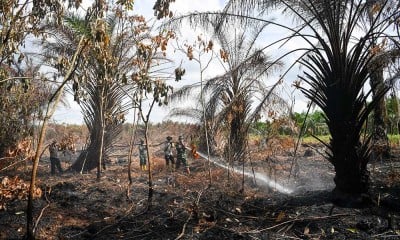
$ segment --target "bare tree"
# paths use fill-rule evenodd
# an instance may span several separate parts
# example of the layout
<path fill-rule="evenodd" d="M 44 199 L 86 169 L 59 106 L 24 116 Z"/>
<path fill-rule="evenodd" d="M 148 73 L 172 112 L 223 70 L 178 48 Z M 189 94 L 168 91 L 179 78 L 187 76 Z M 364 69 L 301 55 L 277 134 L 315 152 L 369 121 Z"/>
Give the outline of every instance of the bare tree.
<path fill-rule="evenodd" d="M 171 75 L 168 71 L 171 61 L 165 57 L 168 43 L 169 40 L 175 37 L 174 33 L 170 31 L 162 31 L 157 34 L 151 32 L 152 28 L 147 27 L 147 23 L 143 19 L 141 29 L 135 32 L 137 35 L 135 45 L 136 54 L 133 60 L 135 64 L 133 70 L 131 77 L 126 83 L 130 88 L 126 94 L 131 98 L 133 104 L 133 108 L 137 109 L 139 117 L 144 124 L 144 138 L 148 159 L 147 164 L 148 168 L 148 209 L 152 206 L 153 193 L 152 160 L 149 150 L 149 139 L 148 132 L 150 117 L 155 105 L 161 106 L 168 104 L 168 96 L 173 89 L 167 82 Z"/>

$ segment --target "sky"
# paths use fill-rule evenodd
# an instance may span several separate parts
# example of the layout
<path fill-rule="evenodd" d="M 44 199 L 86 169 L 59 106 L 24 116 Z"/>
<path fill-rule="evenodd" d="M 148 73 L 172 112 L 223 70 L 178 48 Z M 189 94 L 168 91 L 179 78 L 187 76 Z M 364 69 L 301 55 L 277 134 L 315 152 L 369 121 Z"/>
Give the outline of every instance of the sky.
<path fill-rule="evenodd" d="M 195 0 L 191 1 L 185 0 L 176 0 L 171 7 L 171 11 L 176 15 L 196 11 L 205 11 L 223 9 L 223 1 L 219 0 Z M 73 96 L 67 96 L 67 101 L 69 106 L 60 106 L 54 114 L 52 120 L 57 123 L 78 124 L 84 124 L 79 105 L 73 101 Z M 135 0 L 134 11 L 136 13 L 144 16 L 148 19 L 154 18 L 153 7 L 155 0 Z M 161 108 L 157 106 L 152 112 L 151 117 L 151 122 L 161 122 L 166 119 L 168 111 L 165 107 Z M 173 84 L 175 89 L 185 83 L 185 78 L 194 76 L 199 74 L 187 71 L 182 82 Z M 187 28 L 181 32 L 187 32 L 191 35 L 195 35 L 197 34 L 187 26 L 184 27 Z M 127 116 L 128 123 L 133 118 L 132 113 Z M 181 60 L 179 58 L 174 60 L 178 65 Z M 83 5 L 87 5 L 89 1 L 83 1 Z M 181 55 L 180 58 L 184 58 Z"/>
<path fill-rule="evenodd" d="M 175 16 L 182 14 L 196 11 L 200 12 L 205 11 L 219 10 L 223 8 L 224 4 L 224 0 L 177 0 L 171 5 L 171 9 Z M 55 123 L 76 124 L 84 124 L 79 105 L 74 101 L 72 96 L 67 97 L 68 107 L 60 106 L 54 114 L 52 119 Z M 180 82 L 171 82 L 171 84 L 175 89 L 180 87 L 185 84 L 199 81 L 199 71 L 198 66 L 192 62 L 188 61 L 184 54 L 173 53 L 168 56 L 172 58 L 177 66 L 182 61 L 182 65 L 187 71 Z M 135 0 L 134 11 L 136 13 L 145 16 L 147 20 L 154 17 L 152 8 L 155 0 Z M 187 25 L 183 25 L 181 29 L 182 36 L 179 36 L 179 40 L 186 40 L 191 43 L 202 31 L 199 29 L 193 29 Z M 151 122 L 161 122 L 167 119 L 168 108 L 156 106 L 151 114 Z M 268 35 L 264 36 L 261 38 L 264 43 L 280 37 L 285 33 L 280 29 L 275 28 L 268 31 Z M 223 69 L 215 63 L 209 67 L 205 73 L 205 78 L 215 76 L 215 74 L 222 73 Z M 303 111 L 306 107 L 306 102 L 304 97 L 296 96 L 295 111 Z M 286 78 L 288 87 L 297 77 L 296 69 L 295 69 L 289 73 Z M 126 118 L 128 122 L 132 122 L 133 114 L 129 113 Z M 293 88 L 289 87 L 287 93 L 283 93 L 288 98 Z M 276 76 L 270 80 L 274 83 L 279 76 Z M 88 3 L 88 1 L 83 0 L 84 5 Z M 292 47 L 289 45 L 285 47 Z"/>

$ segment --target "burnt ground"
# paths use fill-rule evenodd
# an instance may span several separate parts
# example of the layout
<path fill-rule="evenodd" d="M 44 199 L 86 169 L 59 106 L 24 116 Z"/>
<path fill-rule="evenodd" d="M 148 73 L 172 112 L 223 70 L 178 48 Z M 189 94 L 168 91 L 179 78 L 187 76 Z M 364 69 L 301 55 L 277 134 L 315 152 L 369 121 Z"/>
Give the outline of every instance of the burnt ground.
<path fill-rule="evenodd" d="M 211 163 L 211 176 L 208 170 L 208 162 L 202 159 L 190 160 L 191 174 L 187 175 L 181 170 L 172 173 L 165 170 L 163 158 L 158 152 L 154 157 L 155 161 L 153 174 L 154 194 L 151 208 L 147 208 L 148 187 L 147 172 L 140 171 L 136 160 L 132 168 L 133 185 L 128 188 L 127 171 L 127 161 L 120 159 L 109 165 L 100 181 L 96 181 L 96 171 L 86 174 L 67 172 L 59 176 L 49 176 L 49 163 L 45 159 L 40 163 L 38 185 L 43 191 L 42 197 L 35 200 L 35 220 L 39 219 L 36 233 L 37 239 L 400 239 L 400 160 L 395 152 L 394 157 L 383 162 L 376 162 L 371 169 L 372 188 L 370 193 L 375 201 L 371 206 L 359 209 L 337 207 L 330 202 L 330 193 L 333 187 L 333 170 L 327 161 L 314 152 L 311 156 L 304 157 L 304 151 L 300 151 L 295 165 L 289 153 L 248 163 L 248 167 L 253 166 L 255 171 L 264 173 L 295 191 L 291 194 L 284 194 L 252 177 L 246 177 L 243 190 L 241 174 L 229 171 Z M 0 239 L 21 239 L 25 233 L 26 199 L 22 198 L 6 202 L 6 209 L 0 210 Z M 29 179 L 28 172 L 18 170 L 6 172 L 9 177 L 17 175 L 22 179 Z M 6 174 L 0 173 L 0 180 L 4 180 Z"/>

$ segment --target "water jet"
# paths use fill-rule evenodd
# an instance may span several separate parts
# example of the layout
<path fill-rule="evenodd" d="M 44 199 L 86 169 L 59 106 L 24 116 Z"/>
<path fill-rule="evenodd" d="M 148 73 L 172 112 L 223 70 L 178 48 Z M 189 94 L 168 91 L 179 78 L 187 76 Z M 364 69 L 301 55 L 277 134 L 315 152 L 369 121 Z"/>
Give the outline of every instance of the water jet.
<path fill-rule="evenodd" d="M 252 171 L 245 168 L 244 173 L 245 177 L 253 177 L 258 181 L 263 183 L 263 184 L 275 189 L 275 190 L 284 194 L 290 194 L 294 192 L 293 190 L 278 183 L 267 176 L 263 173 L 258 172 L 254 172 L 254 175 Z M 210 156 L 210 161 L 216 165 L 225 169 L 229 168 L 226 163 L 215 158 Z M 244 169 L 236 167 L 233 167 L 232 170 L 236 173 L 242 174 Z M 202 158 L 207 159 L 208 159 L 207 155 L 203 153 L 199 152 L 197 152 Z"/>

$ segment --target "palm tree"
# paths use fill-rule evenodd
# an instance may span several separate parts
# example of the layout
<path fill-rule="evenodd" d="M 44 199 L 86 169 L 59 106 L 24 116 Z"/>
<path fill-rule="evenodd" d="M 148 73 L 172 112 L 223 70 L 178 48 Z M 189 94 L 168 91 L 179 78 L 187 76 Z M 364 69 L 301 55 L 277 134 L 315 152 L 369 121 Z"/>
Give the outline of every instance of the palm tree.
<path fill-rule="evenodd" d="M 267 24 L 248 24 L 237 28 L 233 32 L 228 26 L 220 28 L 224 30 L 214 32 L 214 36 L 217 44 L 221 45 L 221 52 L 225 73 L 221 75 L 206 80 L 201 95 L 207 96 L 205 104 L 205 114 L 201 115 L 199 110 L 184 111 L 186 115 L 190 114 L 197 117 L 198 120 L 207 122 L 208 131 L 215 134 L 219 130 L 226 129 L 227 133 L 227 143 L 224 150 L 225 155 L 229 162 L 244 160 L 247 146 L 247 137 L 250 125 L 254 120 L 258 112 L 254 110 L 265 107 L 273 101 L 267 101 L 263 98 L 269 90 L 266 84 L 265 80 L 273 71 L 278 69 L 281 65 L 279 61 L 274 62 L 260 49 L 256 47 L 257 40 Z M 189 93 L 199 88 L 199 84 L 183 87 L 171 97 L 180 99 L 189 95 Z M 209 19 L 201 24 L 213 31 L 220 26 L 218 18 Z M 269 94 L 270 99 L 274 97 L 281 102 L 281 99 L 274 94 Z M 211 134 L 210 141 L 214 139 L 215 135 Z M 175 114 L 184 112 L 175 110 Z M 257 108 L 254 104 L 260 104 Z M 237 26 L 241 25 L 237 22 Z"/>
<path fill-rule="evenodd" d="M 394 60 L 400 58 L 400 50 L 396 44 L 398 41 L 398 37 L 387 35 L 387 36 L 379 38 L 372 37 L 369 41 L 371 42 L 371 49 L 377 53 L 371 62 L 370 75 L 370 85 L 373 93 L 372 98 L 377 94 L 384 88 L 385 80 L 385 69 L 388 69 Z M 372 138 L 375 146 L 373 150 L 376 155 L 381 155 L 385 157 L 388 157 L 390 153 L 390 147 L 387 132 L 388 117 L 386 111 L 385 99 L 381 98 L 376 105 L 373 112 L 373 133 Z M 376 19 L 375 15 L 385 1 L 379 0 L 365 1 L 366 8 L 365 15 L 363 19 L 362 24 L 367 30 Z M 380 17 L 383 19 L 389 17 L 389 21 L 393 12 L 399 10 L 392 7 L 392 4 L 387 4 Z"/>
<path fill-rule="evenodd" d="M 340 204 L 363 204 L 365 199 L 359 198 L 369 191 L 369 176 L 367 168 L 367 164 L 370 158 L 370 137 L 362 137 L 363 127 L 368 117 L 380 100 L 389 89 L 387 85 L 376 91 L 374 99 L 368 104 L 367 100 L 373 91 L 364 92 L 364 87 L 371 75 L 371 63 L 375 55 L 371 49 L 372 45 L 369 39 L 379 37 L 388 26 L 388 21 L 374 21 L 366 33 L 360 38 L 352 42 L 357 28 L 357 24 L 366 8 L 362 4 L 351 1 L 320 1 L 316 3 L 312 1 L 301 1 L 311 17 L 299 16 L 313 33 L 316 43 L 309 42 L 311 47 L 305 57 L 301 59 L 301 63 L 308 69 L 301 78 L 309 85 L 300 87 L 301 91 L 324 112 L 326 120 L 331 136 L 330 142 L 325 144 L 329 148 L 328 159 L 334 166 L 336 174 L 334 179 L 336 186 L 334 190 L 334 200 Z M 288 6 L 290 10 L 295 11 L 292 7 Z M 382 12 L 376 12 L 378 16 Z"/>
<path fill-rule="evenodd" d="M 331 136 L 330 142 L 325 144 L 329 150 L 326 157 L 335 167 L 336 175 L 334 179 L 336 186 L 333 199 L 340 203 L 358 204 L 363 203 L 361 196 L 369 191 L 369 178 L 367 166 L 370 156 L 370 138 L 362 135 L 362 129 L 369 115 L 388 89 L 387 85 L 376 92 L 373 100 L 367 105 L 367 98 L 372 95 L 372 91 L 365 92 L 364 87 L 371 74 L 372 62 L 377 53 L 369 40 L 385 36 L 385 30 L 394 22 L 398 21 L 399 16 L 394 12 L 385 18 L 380 17 L 388 2 L 382 3 L 373 16 L 373 20 L 365 33 L 359 33 L 358 23 L 368 9 L 361 1 L 352 1 L 348 0 L 340 1 L 327 0 L 313 1 L 309 0 L 291 1 L 250 1 L 229 0 L 224 11 L 213 14 L 219 16 L 221 23 L 237 18 L 244 22 L 255 21 L 268 22 L 292 32 L 291 36 L 279 40 L 285 42 L 299 37 L 308 44 L 292 51 L 303 51 L 303 55 L 298 60 L 307 70 L 301 78 L 308 85 L 299 86 L 302 92 L 323 111 Z M 259 15 L 251 15 L 255 13 L 265 14 L 273 7 L 283 7 L 285 12 L 295 16 L 300 22 L 299 27 L 292 27 L 266 19 Z M 210 13 L 189 16 L 192 21 L 203 22 L 210 18 Z"/>
<path fill-rule="evenodd" d="M 92 30 L 87 20 L 79 16 L 73 15 L 66 17 L 66 26 L 61 28 L 54 26 L 53 30 L 57 33 L 58 40 L 55 42 L 50 42 L 46 44 L 47 56 L 59 56 L 54 53 L 64 53 L 75 47 L 77 36 L 86 35 L 89 46 L 85 50 L 83 58 L 76 70 L 73 88 L 75 99 L 79 103 L 82 108 L 84 116 L 84 120 L 90 132 L 90 141 L 87 149 L 82 152 L 71 168 L 77 171 L 89 171 L 97 167 L 99 177 L 101 169 L 100 165 L 104 165 L 104 160 L 107 159 L 112 147 L 112 143 L 116 136 L 120 133 L 122 124 L 124 121 L 124 116 L 128 109 L 128 105 L 124 101 L 125 93 L 119 84 L 130 75 L 130 65 L 132 58 L 132 54 L 129 50 L 132 46 L 134 41 L 131 37 L 130 33 L 133 29 L 128 29 L 124 22 L 115 15 L 111 14 L 106 18 L 96 20 L 96 32 L 92 34 Z M 61 58 L 56 61 L 58 68 L 66 59 Z"/>

